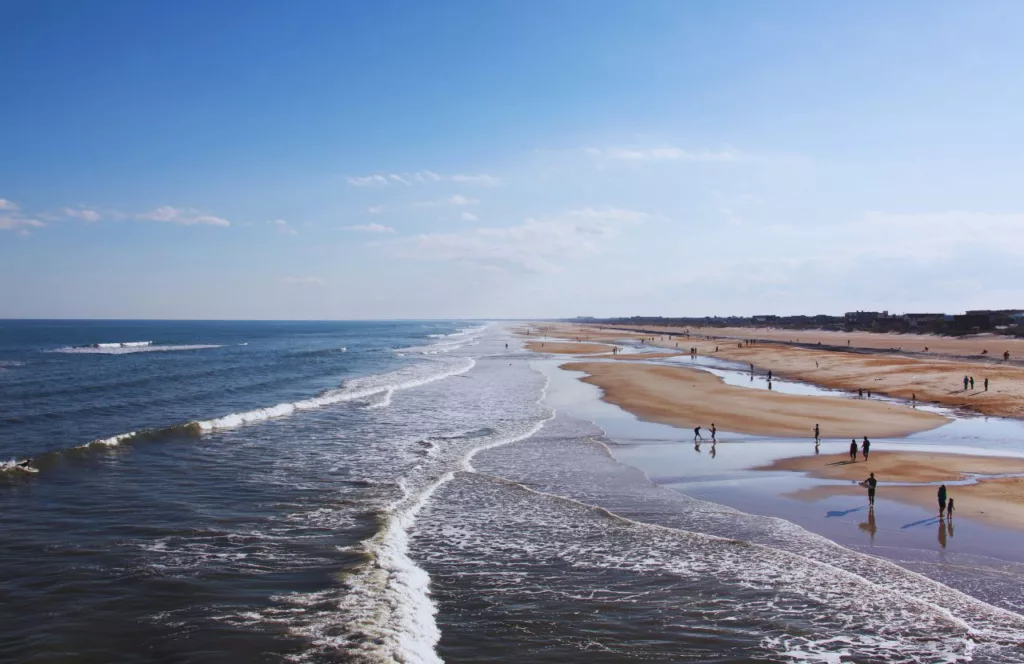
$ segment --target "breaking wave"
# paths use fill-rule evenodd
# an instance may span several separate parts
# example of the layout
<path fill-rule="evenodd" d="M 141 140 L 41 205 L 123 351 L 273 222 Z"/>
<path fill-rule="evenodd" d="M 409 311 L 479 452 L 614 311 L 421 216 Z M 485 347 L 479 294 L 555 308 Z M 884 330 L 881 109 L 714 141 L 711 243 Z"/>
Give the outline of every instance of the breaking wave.
<path fill-rule="evenodd" d="M 200 344 L 156 345 L 151 341 L 138 341 L 136 342 L 100 343 L 81 346 L 73 346 L 55 349 L 49 352 L 72 354 L 98 354 L 117 355 L 144 352 L 162 352 L 196 350 L 202 350 L 222 347 L 222 345 L 212 344 Z"/>

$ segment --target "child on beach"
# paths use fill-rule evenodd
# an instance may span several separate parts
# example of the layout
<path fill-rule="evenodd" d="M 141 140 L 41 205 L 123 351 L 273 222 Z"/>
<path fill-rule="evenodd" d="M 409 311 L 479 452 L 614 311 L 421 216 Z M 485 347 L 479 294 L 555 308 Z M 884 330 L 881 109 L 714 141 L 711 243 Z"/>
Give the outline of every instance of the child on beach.
<path fill-rule="evenodd" d="M 951 520 L 953 515 L 954 509 L 954 499 L 949 497 L 947 508 L 947 520 Z"/>

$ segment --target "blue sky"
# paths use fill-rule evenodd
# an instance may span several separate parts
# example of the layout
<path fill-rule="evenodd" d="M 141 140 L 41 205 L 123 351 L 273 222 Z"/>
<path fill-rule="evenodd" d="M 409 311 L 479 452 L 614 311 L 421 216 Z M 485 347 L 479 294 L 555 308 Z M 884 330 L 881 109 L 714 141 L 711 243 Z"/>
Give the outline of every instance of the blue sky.
<path fill-rule="evenodd" d="M 309 318 L 313 319 L 838 313 L 851 309 L 934 310 L 1024 306 L 1019 267 L 1024 250 L 1023 4 L 1012 2 L 438 2 L 193 2 L 0 0 L 0 313 L 2 317 Z"/>

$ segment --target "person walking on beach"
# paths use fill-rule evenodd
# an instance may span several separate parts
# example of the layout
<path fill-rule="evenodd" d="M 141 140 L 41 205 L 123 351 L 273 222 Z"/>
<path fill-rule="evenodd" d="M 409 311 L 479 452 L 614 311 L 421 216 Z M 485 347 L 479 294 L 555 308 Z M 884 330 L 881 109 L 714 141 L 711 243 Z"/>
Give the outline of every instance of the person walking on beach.
<path fill-rule="evenodd" d="M 862 452 L 865 462 L 868 461 L 870 447 L 870 443 L 869 439 L 865 436 L 862 443 Z"/>
<path fill-rule="evenodd" d="M 701 428 L 702 427 L 698 426 L 694 428 L 694 439 L 695 443 L 699 438 L 699 440 L 703 440 L 703 438 L 700 432 Z"/>
<path fill-rule="evenodd" d="M 856 440 L 852 438 L 850 446 L 850 456 L 851 462 L 856 462 L 857 456 L 857 452 L 858 448 Z"/>
<path fill-rule="evenodd" d="M 963 381 L 964 391 L 967 391 L 968 389 L 969 384 L 969 380 L 968 376 L 964 375 Z"/>
<path fill-rule="evenodd" d="M 717 430 L 715 425 L 713 422 L 710 429 L 711 437 L 711 439 L 713 443 L 713 444 L 717 442 L 716 439 L 716 434 Z"/>
<path fill-rule="evenodd" d="M 877 482 L 873 471 L 868 478 L 862 482 L 862 486 L 866 486 L 868 490 L 869 506 L 872 510 L 874 505 Z"/>
<path fill-rule="evenodd" d="M 986 391 L 987 393 L 989 386 L 989 379 L 986 377 L 983 384 L 984 386 L 984 391 Z"/>
<path fill-rule="evenodd" d="M 820 428 L 819 424 L 816 423 L 815 427 L 814 428 L 814 438 L 816 443 L 820 443 Z"/>
<path fill-rule="evenodd" d="M 770 370 L 769 369 L 767 376 L 769 382 L 771 382 L 773 375 L 772 371 Z"/>
<path fill-rule="evenodd" d="M 940 518 L 945 515 L 947 500 L 947 489 L 944 484 L 939 487 L 937 496 L 938 498 L 939 510 L 939 514 Z"/>
<path fill-rule="evenodd" d="M 970 385 L 970 389 L 973 390 L 975 385 L 975 382 L 973 376 L 969 378 Z"/>
<path fill-rule="evenodd" d="M 863 397 L 863 388 L 859 388 L 858 391 L 858 395 L 859 397 Z"/>

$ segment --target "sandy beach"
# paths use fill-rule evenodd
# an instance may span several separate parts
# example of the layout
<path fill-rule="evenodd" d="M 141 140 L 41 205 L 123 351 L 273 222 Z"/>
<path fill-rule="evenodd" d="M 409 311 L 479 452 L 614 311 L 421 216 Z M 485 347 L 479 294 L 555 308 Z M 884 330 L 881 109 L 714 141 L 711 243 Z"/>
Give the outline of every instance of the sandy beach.
<path fill-rule="evenodd" d="M 706 428 L 714 423 L 719 430 L 759 435 L 812 437 L 815 424 L 820 424 L 823 437 L 899 436 L 935 428 L 950 421 L 943 416 L 891 403 L 835 397 L 794 395 L 727 385 L 718 377 L 706 372 L 685 368 L 634 363 L 581 362 L 564 365 L 565 369 L 589 374 L 582 380 L 602 388 L 604 400 L 622 407 L 643 419 L 689 429 L 699 425 Z"/>
<path fill-rule="evenodd" d="M 879 481 L 877 496 L 934 509 L 938 513 L 936 483 L 960 481 L 971 475 L 1024 474 L 1024 459 L 918 452 L 886 452 L 872 453 L 867 462 L 850 463 L 845 454 L 798 457 L 780 460 L 759 470 L 784 470 L 804 472 L 816 478 L 839 480 L 862 481 L 873 471 Z M 976 484 L 947 486 L 948 495 L 956 500 L 955 517 L 975 518 L 993 525 L 1024 529 L 1024 477 L 980 479 Z M 866 490 L 858 485 L 823 485 L 794 492 L 789 495 L 800 500 L 815 501 L 834 495 L 865 495 Z M 922 486 L 887 486 L 887 482 L 922 483 Z"/>
<path fill-rule="evenodd" d="M 614 347 L 610 345 L 595 343 L 560 341 L 531 341 L 526 344 L 527 349 L 536 352 L 542 352 L 556 354 L 591 354 L 610 353 Z"/>
<path fill-rule="evenodd" d="M 776 343 L 741 345 L 733 339 L 706 339 L 668 337 L 682 328 L 666 328 L 666 334 L 652 337 L 634 332 L 566 325 L 549 331 L 607 340 L 626 338 L 635 341 L 649 338 L 649 345 L 673 349 L 695 347 L 699 354 L 753 365 L 761 373 L 771 370 L 775 375 L 851 392 L 861 390 L 872 393 L 966 409 L 986 415 L 1024 418 L 1024 367 L 1012 363 L 984 360 L 971 350 L 981 351 L 978 345 L 992 346 L 990 337 L 953 338 L 918 335 L 851 333 L 848 337 L 861 352 L 798 347 Z M 818 342 L 839 345 L 841 333 L 818 331 L 760 330 L 743 328 L 705 328 L 698 331 L 703 334 L 772 337 L 783 341 Z M 948 350 L 949 354 L 936 357 L 880 352 L 895 347 L 898 341 L 906 349 L 917 346 Z M 1021 343 L 1020 356 L 1024 356 L 1024 341 L 1001 337 L 995 341 L 1005 341 L 1015 349 L 1011 342 Z M 974 388 L 963 389 L 964 375 L 975 378 Z M 985 389 L 985 379 L 989 379 L 989 388 Z"/>

